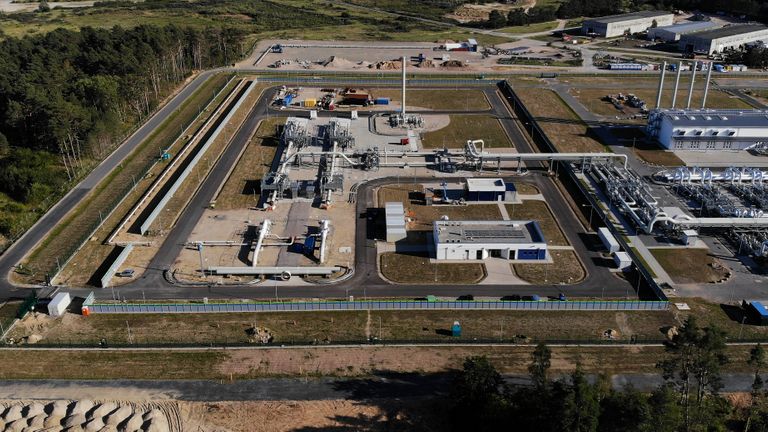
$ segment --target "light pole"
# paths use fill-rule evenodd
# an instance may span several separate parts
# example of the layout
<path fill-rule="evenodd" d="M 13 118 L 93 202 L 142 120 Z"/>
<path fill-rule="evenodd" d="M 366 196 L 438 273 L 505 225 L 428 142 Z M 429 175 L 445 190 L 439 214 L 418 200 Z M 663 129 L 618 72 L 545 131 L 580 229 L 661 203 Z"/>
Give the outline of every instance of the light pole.
<path fill-rule="evenodd" d="M 589 223 L 589 227 L 587 227 L 591 230 L 592 229 L 593 213 L 594 209 L 592 205 L 590 204 L 581 204 L 582 207 L 589 207 L 590 209 Z"/>

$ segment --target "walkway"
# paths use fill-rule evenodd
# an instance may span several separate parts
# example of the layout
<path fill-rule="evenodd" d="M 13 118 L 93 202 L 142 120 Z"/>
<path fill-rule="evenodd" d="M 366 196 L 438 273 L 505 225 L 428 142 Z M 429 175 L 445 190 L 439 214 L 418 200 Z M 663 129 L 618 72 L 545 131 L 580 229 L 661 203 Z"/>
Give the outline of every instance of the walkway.
<path fill-rule="evenodd" d="M 511 263 L 509 260 L 498 258 L 490 258 L 484 261 L 487 274 L 487 277 L 479 283 L 482 285 L 529 285 L 529 283 L 517 277 L 512 270 Z"/>

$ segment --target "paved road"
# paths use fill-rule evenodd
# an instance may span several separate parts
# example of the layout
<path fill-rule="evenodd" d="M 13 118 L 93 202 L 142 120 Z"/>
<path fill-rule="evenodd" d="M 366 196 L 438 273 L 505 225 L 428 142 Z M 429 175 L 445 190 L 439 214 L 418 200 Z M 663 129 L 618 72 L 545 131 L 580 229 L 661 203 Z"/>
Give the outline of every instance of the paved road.
<path fill-rule="evenodd" d="M 140 380 L 85 381 L 51 380 L 0 380 L 0 399 L 40 400 L 71 399 L 111 400 L 118 395 L 120 400 L 140 401 L 153 400 L 174 400 L 208 402 L 224 401 L 339 400 L 364 400 L 432 396 L 445 396 L 450 394 L 453 375 L 449 373 L 430 374 L 379 372 L 372 376 L 359 378 L 264 378 L 256 380 L 222 381 L 190 380 L 160 380 L 156 381 Z M 659 374 L 621 374 L 610 376 L 613 388 L 620 389 L 629 385 L 640 391 L 651 391 L 664 382 Z M 750 391 L 754 375 L 746 373 L 723 374 L 723 392 L 743 392 Z M 504 380 L 511 385 L 527 385 L 531 382 L 526 375 L 506 375 Z M 596 376 L 588 375 L 589 381 L 594 381 Z"/>

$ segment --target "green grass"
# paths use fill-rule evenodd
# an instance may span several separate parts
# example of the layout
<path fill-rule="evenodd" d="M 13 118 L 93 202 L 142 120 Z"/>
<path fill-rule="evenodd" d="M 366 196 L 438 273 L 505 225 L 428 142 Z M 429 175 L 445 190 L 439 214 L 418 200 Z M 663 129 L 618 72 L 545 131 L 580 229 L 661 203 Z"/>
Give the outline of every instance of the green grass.
<path fill-rule="evenodd" d="M 484 140 L 486 147 L 495 148 L 512 147 L 512 143 L 500 123 L 495 117 L 488 115 L 450 115 L 450 124 L 441 129 L 424 133 L 422 142 L 425 148 L 463 148 L 467 140 L 476 140 L 480 139 Z"/>
<path fill-rule="evenodd" d="M 487 110 L 491 108 L 483 92 L 479 90 L 456 89 L 450 90 L 414 89 L 408 91 L 407 102 L 409 106 L 416 106 L 422 108 L 438 110 L 465 111 L 476 111 Z M 373 94 L 377 97 L 389 97 L 393 102 L 402 103 L 401 89 L 374 89 Z"/>
<path fill-rule="evenodd" d="M 521 34 L 541 32 L 545 31 L 554 30 L 557 26 L 557 21 L 551 21 L 549 22 L 536 23 L 523 26 L 504 27 L 498 30 L 505 33 L 514 34 Z"/>

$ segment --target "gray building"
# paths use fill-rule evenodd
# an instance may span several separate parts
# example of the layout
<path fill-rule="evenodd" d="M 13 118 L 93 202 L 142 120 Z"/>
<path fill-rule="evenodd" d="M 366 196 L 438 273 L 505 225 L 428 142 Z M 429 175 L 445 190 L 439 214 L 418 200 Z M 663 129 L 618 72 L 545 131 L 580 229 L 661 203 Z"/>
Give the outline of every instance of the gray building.
<path fill-rule="evenodd" d="M 746 44 L 763 40 L 768 40 L 768 28 L 760 24 L 745 24 L 741 25 L 734 25 L 716 29 L 687 34 L 682 36 L 679 41 L 679 47 L 681 51 L 704 54 L 721 53 L 728 49 L 738 49 L 743 48 Z"/>
<path fill-rule="evenodd" d="M 708 109 L 655 109 L 650 112 L 647 128 L 648 134 L 659 142 L 663 148 L 671 150 L 745 150 L 755 148 L 764 148 L 768 143 L 768 110 Z"/>
<path fill-rule="evenodd" d="M 659 39 L 668 42 L 674 42 L 680 40 L 683 35 L 717 28 L 719 25 L 710 21 L 686 21 L 681 23 L 669 26 L 656 27 L 648 29 L 648 40 L 654 40 Z"/>
<path fill-rule="evenodd" d="M 582 32 L 588 35 L 595 34 L 607 38 L 642 32 L 647 30 L 652 27 L 661 26 L 668 26 L 673 24 L 674 14 L 664 11 L 641 11 L 631 13 L 608 16 L 585 20 L 582 25 Z"/>

